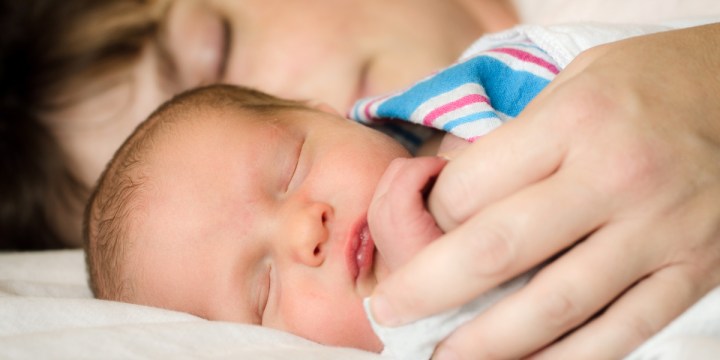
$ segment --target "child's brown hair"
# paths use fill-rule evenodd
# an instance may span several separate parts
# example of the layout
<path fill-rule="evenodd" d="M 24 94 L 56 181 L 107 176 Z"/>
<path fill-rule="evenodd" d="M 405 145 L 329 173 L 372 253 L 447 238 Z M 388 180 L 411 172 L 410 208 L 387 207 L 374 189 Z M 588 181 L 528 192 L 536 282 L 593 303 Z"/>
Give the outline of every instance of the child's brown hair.
<path fill-rule="evenodd" d="M 288 109 L 305 110 L 309 109 L 303 102 L 282 99 L 251 89 L 228 85 L 211 85 L 182 93 L 165 103 L 149 116 L 147 120 L 140 124 L 117 151 L 107 166 L 90 198 L 85 210 L 83 230 L 84 246 L 90 287 L 95 297 L 103 299 L 132 302 L 133 288 L 124 265 L 129 249 L 132 245 L 132 229 L 133 221 L 140 217 L 142 205 L 141 192 L 149 190 L 145 188 L 146 180 L 141 169 L 145 158 L 160 134 L 168 134 L 173 125 L 181 121 L 196 119 L 200 121 L 207 111 L 245 110 L 257 114 L 271 114 L 276 111 Z"/>

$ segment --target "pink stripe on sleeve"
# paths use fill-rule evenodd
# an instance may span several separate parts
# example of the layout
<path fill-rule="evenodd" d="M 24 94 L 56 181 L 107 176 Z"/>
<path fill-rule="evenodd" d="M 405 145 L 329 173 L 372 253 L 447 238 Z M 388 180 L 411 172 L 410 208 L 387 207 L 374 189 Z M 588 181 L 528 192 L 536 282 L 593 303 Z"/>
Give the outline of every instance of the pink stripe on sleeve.
<path fill-rule="evenodd" d="M 427 126 L 432 126 L 432 122 L 436 119 L 444 114 L 472 103 L 478 103 L 483 102 L 489 104 L 489 100 L 487 97 L 477 94 L 469 94 L 457 100 L 450 102 L 439 107 L 433 110 L 427 115 L 423 118 L 423 124 Z"/>
<path fill-rule="evenodd" d="M 533 63 L 546 69 L 554 74 L 560 73 L 556 66 L 550 63 L 543 59 L 524 51 L 512 48 L 497 48 L 488 50 L 489 51 L 504 53 L 512 56 L 520 60 Z"/>
<path fill-rule="evenodd" d="M 372 113 L 371 108 L 374 104 L 383 100 L 389 97 L 391 95 L 384 95 L 375 98 L 367 102 L 364 107 L 364 114 L 367 120 L 368 121 L 369 121 L 373 118 L 373 114 Z"/>

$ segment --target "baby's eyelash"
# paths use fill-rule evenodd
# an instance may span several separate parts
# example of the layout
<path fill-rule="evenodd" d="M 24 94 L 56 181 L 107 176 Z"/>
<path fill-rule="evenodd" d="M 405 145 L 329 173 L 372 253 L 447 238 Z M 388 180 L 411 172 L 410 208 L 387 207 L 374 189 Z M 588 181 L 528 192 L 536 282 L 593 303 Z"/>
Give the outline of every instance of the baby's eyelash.
<path fill-rule="evenodd" d="M 299 146 L 296 152 L 295 157 L 295 164 L 293 169 L 288 179 L 286 186 L 286 192 L 289 191 L 291 183 L 292 183 L 294 179 L 298 169 L 300 163 L 300 159 L 305 142 L 304 138 L 299 142 Z"/>

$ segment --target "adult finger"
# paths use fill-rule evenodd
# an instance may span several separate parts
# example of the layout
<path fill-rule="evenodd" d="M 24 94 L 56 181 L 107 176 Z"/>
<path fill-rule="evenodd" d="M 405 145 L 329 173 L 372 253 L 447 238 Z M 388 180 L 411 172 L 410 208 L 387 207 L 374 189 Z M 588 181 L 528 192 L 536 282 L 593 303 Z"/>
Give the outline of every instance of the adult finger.
<path fill-rule="evenodd" d="M 578 116 L 576 110 L 584 111 L 583 107 L 567 106 L 566 97 L 556 96 L 558 92 L 572 93 L 577 86 L 571 81 L 589 65 L 593 58 L 602 54 L 604 50 L 596 47 L 589 55 L 584 54 L 580 56 L 542 91 L 538 95 L 517 118 L 478 140 L 460 152 L 451 152 L 450 163 L 445 167 L 428 199 L 428 207 L 435 218 L 439 227 L 446 232 L 450 231 L 479 211 L 488 204 L 552 174 L 560 165 L 567 152 L 568 138 L 576 135 L 551 126 L 556 118 L 572 118 Z"/>
<path fill-rule="evenodd" d="M 587 359 L 599 359 L 622 358 L 665 326 L 696 301 L 707 289 L 699 287 L 697 282 L 685 266 L 673 266 L 654 273 L 629 290 L 598 317 L 545 350 L 537 354 L 537 359 L 554 359 L 571 357 Z"/>
<path fill-rule="evenodd" d="M 623 292 L 652 270 L 652 266 L 657 263 L 660 252 L 653 253 L 643 252 L 640 242 L 633 242 L 632 238 L 646 235 L 644 227 L 632 222 L 608 226 L 591 236 L 540 271 L 525 288 L 498 303 L 451 335 L 438 349 L 438 355 L 449 351 L 474 358 L 519 358 L 527 356 L 544 347 L 585 322 Z M 521 329 L 516 325 L 523 323 Z"/>
<path fill-rule="evenodd" d="M 542 125 L 545 112 L 537 115 L 537 118 L 516 119 L 480 139 L 455 155 L 443 170 L 428 198 L 428 207 L 442 230 L 448 232 L 492 202 L 502 198 L 523 187 L 533 183 L 550 175 L 560 166 L 565 153 L 566 140 L 561 135 L 547 129 Z"/>
<path fill-rule="evenodd" d="M 375 289 L 371 305 L 375 317 L 380 323 L 388 325 L 399 325 L 467 302 L 483 292 L 534 266 L 572 244 L 605 221 L 610 209 L 599 206 L 589 207 L 584 205 L 598 196 L 592 189 L 579 186 L 577 174 L 561 172 L 551 178 L 527 188 L 500 202 L 494 204 L 429 245 L 400 270 L 392 274 Z M 545 196 L 552 196 L 553 202 L 545 201 Z M 557 202 L 564 203 L 563 207 L 555 207 Z M 567 186 L 567 182 L 572 182 L 577 186 Z M 544 217 L 535 214 L 552 214 Z"/>
<path fill-rule="evenodd" d="M 674 211 L 662 212 L 663 217 L 646 220 L 646 228 L 637 232 L 636 241 L 628 241 L 622 248 L 628 250 L 613 265 L 629 262 L 655 251 L 655 262 L 639 283 L 626 292 L 590 323 L 576 330 L 538 355 L 544 358 L 563 358 L 573 354 L 594 353 L 597 358 L 617 358 L 628 352 L 658 331 L 707 292 L 720 281 L 717 267 L 720 262 L 720 253 L 716 249 L 719 230 L 716 224 L 720 217 L 718 213 L 716 197 L 704 193 L 697 195 L 683 206 L 673 206 Z M 634 255 L 635 248 L 644 243 L 645 254 Z"/>
<path fill-rule="evenodd" d="M 499 303 L 447 339 L 444 346 L 460 354 L 472 354 L 472 358 L 490 354 L 494 357 L 521 358 L 544 348 L 537 356 L 545 358 L 618 358 L 631 350 L 660 329 L 717 283 L 720 276 L 715 269 L 720 261 L 720 253 L 705 250 L 705 246 L 714 247 L 712 239 L 717 239 L 717 211 L 708 211 L 714 198 L 698 195 L 689 201 L 695 205 L 692 212 L 686 207 L 673 207 L 674 211 L 654 210 L 645 207 L 641 210 L 617 213 L 600 229 L 542 270 L 526 288 Z M 700 220 L 699 213 L 712 213 L 711 218 Z M 686 241 L 681 243 L 673 241 L 680 236 Z M 697 244 L 689 249 L 685 247 L 687 243 Z M 586 320 L 597 314 L 592 321 L 586 324 Z M 562 341 L 553 342 L 562 336 Z M 609 309 L 600 311 L 610 304 Z"/>

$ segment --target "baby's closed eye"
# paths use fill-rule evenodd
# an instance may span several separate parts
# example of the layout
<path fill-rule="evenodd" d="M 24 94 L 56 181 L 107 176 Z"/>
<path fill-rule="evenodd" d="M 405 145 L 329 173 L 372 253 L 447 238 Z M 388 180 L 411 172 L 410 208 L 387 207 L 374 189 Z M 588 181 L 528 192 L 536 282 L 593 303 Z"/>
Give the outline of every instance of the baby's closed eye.
<path fill-rule="evenodd" d="M 297 187 L 297 185 L 301 179 L 299 168 L 301 163 L 301 159 L 305 142 L 304 138 L 297 142 L 293 155 L 291 155 L 293 160 L 292 163 L 293 163 L 292 170 L 288 172 L 290 174 L 287 178 L 285 191 L 286 193 Z"/>

